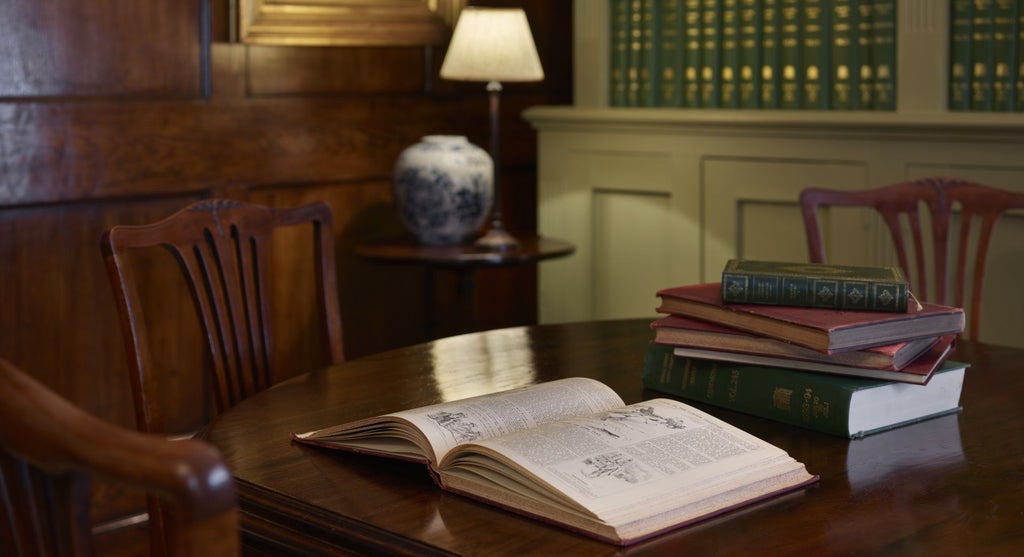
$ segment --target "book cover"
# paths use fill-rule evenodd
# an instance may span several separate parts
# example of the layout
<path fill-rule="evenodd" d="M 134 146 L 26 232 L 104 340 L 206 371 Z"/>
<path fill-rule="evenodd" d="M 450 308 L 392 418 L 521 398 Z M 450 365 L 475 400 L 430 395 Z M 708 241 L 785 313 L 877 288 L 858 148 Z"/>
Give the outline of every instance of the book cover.
<path fill-rule="evenodd" d="M 642 18 L 643 13 L 641 0 L 630 0 L 628 16 L 628 34 L 626 70 L 626 106 L 640 106 L 640 75 L 642 63 L 642 51 L 643 41 Z"/>
<path fill-rule="evenodd" d="M 728 261 L 722 273 L 722 297 L 725 302 L 766 304 L 856 310 L 907 312 L 909 297 L 909 281 L 899 267 L 874 267 L 733 259 Z"/>
<path fill-rule="evenodd" d="M 962 308 L 922 302 L 920 309 L 914 308 L 906 313 L 840 310 L 757 304 L 740 304 L 723 302 L 721 294 L 721 282 L 665 288 L 657 293 L 661 301 L 656 310 L 660 313 L 681 315 L 704 320 L 793 343 L 827 353 L 861 349 L 915 339 L 962 333 L 966 317 Z"/>
<path fill-rule="evenodd" d="M 613 107 L 627 106 L 627 86 L 629 30 L 628 19 L 629 0 L 612 0 L 610 7 L 610 103 Z"/>
<path fill-rule="evenodd" d="M 804 68 L 803 83 L 802 107 L 806 109 L 824 110 L 828 108 L 828 97 L 823 93 L 828 91 L 829 64 L 828 55 L 829 50 L 827 33 L 829 29 L 828 18 L 830 11 L 825 9 L 823 0 L 805 0 L 801 11 L 802 63 Z"/>
<path fill-rule="evenodd" d="M 779 52 L 781 70 L 780 93 L 780 108 L 789 109 L 797 109 L 801 107 L 802 68 L 800 41 L 800 2 L 796 0 L 779 0 L 780 21 Z"/>
<path fill-rule="evenodd" d="M 855 17 L 856 9 L 852 0 L 834 0 L 831 22 L 832 29 L 831 38 L 831 57 L 832 81 L 830 107 L 835 110 L 847 110 L 855 108 L 856 79 L 857 73 L 855 69 L 857 65 L 855 58 L 856 50 L 856 24 Z"/>
<path fill-rule="evenodd" d="M 761 108 L 779 108 L 781 71 L 779 53 L 781 25 L 781 15 L 778 6 L 778 0 L 763 0 L 762 19 L 761 78 L 761 84 L 759 102 Z"/>
<path fill-rule="evenodd" d="M 674 356 L 672 347 L 650 344 L 645 357 L 642 379 L 645 388 L 671 395 L 842 437 L 857 438 L 959 411 L 959 402 L 966 364 L 948 360 L 927 386 L 757 366 L 739 365 Z"/>
<path fill-rule="evenodd" d="M 890 111 L 895 110 L 895 93 L 896 51 L 895 47 L 896 27 L 896 12 L 893 0 L 875 0 L 872 5 L 871 44 L 871 58 L 874 76 L 873 109 L 878 110 Z"/>
<path fill-rule="evenodd" d="M 654 331 L 654 342 L 681 347 L 696 348 L 826 363 L 861 368 L 891 371 L 902 370 L 938 343 L 939 339 L 934 337 L 922 338 L 859 350 L 827 354 L 791 343 L 708 322 L 675 315 L 668 315 L 652 321 L 651 326 Z"/>
<path fill-rule="evenodd" d="M 685 357 L 730 363 L 761 366 L 862 378 L 882 380 L 921 385 L 926 385 L 949 355 L 955 342 L 955 335 L 948 335 L 943 337 L 922 355 L 901 370 L 897 371 L 858 367 L 836 364 L 821 360 L 815 361 L 729 351 L 697 348 L 675 347 L 674 354 L 678 357 Z"/>
<path fill-rule="evenodd" d="M 763 24 L 762 20 L 763 10 L 761 0 L 740 0 L 739 19 L 739 107 L 751 109 L 760 107 L 759 97 L 761 82 L 761 51 Z"/>
<path fill-rule="evenodd" d="M 962 111 L 970 110 L 972 58 L 971 50 L 972 44 L 972 30 L 973 20 L 972 16 L 973 0 L 952 0 L 951 4 L 950 25 L 950 37 L 949 100 L 949 109 Z"/>
<path fill-rule="evenodd" d="M 704 108 L 716 108 L 720 107 L 721 91 L 721 47 L 722 25 L 721 12 L 722 4 L 717 0 L 702 0 L 701 13 L 701 35 L 700 78 L 699 107 Z"/>

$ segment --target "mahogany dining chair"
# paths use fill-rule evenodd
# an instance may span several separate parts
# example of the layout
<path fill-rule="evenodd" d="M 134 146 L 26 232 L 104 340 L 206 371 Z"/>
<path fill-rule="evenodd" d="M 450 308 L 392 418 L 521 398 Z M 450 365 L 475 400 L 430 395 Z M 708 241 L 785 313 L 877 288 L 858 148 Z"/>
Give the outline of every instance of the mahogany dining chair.
<path fill-rule="evenodd" d="M 918 299 L 965 308 L 965 294 L 969 289 L 968 336 L 977 340 L 980 326 L 980 303 L 983 289 L 986 258 L 993 230 L 998 220 L 1007 210 L 1024 208 L 1024 194 L 999 189 L 966 180 L 946 178 L 923 178 L 866 190 L 836 190 L 813 188 L 803 190 L 799 196 L 811 263 L 827 262 L 818 208 L 830 206 L 863 207 L 874 209 L 885 222 L 890 233 L 900 265 L 911 281 L 911 289 Z M 959 220 L 955 256 L 951 256 L 950 228 Z M 971 251 L 972 226 L 975 220 L 977 242 Z M 921 225 L 925 214 L 931 227 Z M 914 266 L 909 265 L 912 253 Z M 910 228 L 908 238 L 905 227 Z"/>
<path fill-rule="evenodd" d="M 128 358 L 128 366 L 137 427 L 143 432 L 166 433 L 165 422 L 174 408 L 163 401 L 161 374 L 169 371 L 155 364 L 140 292 L 142 287 L 128 255 L 131 251 L 161 246 L 173 253 L 186 279 L 203 332 L 216 414 L 273 385 L 274 340 L 269 298 L 271 276 L 269 246 L 273 232 L 283 228 L 311 227 L 316 297 L 324 347 L 323 366 L 344 362 L 344 358 L 332 214 L 326 203 L 316 202 L 293 208 L 274 208 L 234 200 L 208 199 L 190 204 L 173 214 L 152 224 L 112 226 L 102 237 L 102 251 L 115 296 Z M 160 531 L 165 505 L 150 498 L 149 519 L 151 530 Z M 201 393 L 195 393 L 193 400 L 201 400 Z M 192 369 L 173 372 L 189 373 Z"/>
<path fill-rule="evenodd" d="M 161 538 L 149 541 L 152 555 L 218 557 L 239 554 L 239 522 L 235 485 L 217 449 L 202 440 L 173 440 L 128 429 L 105 421 L 76 406 L 6 360 L 0 359 L 0 542 L 0 554 L 7 556 L 85 556 L 94 554 L 91 531 L 89 486 L 92 478 L 149 494 L 168 504 Z"/>

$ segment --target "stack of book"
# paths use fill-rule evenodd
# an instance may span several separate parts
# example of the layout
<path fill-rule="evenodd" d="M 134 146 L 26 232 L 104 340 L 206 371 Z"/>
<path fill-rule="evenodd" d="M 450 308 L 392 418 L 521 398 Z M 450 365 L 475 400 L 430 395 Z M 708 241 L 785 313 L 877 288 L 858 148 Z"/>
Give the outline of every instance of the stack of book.
<path fill-rule="evenodd" d="M 914 300 L 905 277 L 898 267 L 861 267 L 733 260 L 723 270 L 721 282 L 672 287 L 659 291 L 659 313 L 667 314 L 651 323 L 655 335 L 645 362 L 643 378 L 646 388 L 846 437 L 859 437 L 957 410 L 966 364 L 947 359 L 957 336 L 964 328 L 964 309 Z"/>

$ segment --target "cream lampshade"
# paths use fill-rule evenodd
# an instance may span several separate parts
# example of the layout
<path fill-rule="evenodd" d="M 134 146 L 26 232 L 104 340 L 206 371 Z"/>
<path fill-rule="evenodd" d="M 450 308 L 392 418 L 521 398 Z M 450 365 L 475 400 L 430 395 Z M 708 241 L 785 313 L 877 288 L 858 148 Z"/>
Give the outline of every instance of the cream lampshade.
<path fill-rule="evenodd" d="M 544 75 L 525 13 L 522 9 L 467 7 L 461 12 L 440 71 L 440 77 L 451 80 L 486 82 L 490 100 L 491 154 L 494 166 L 494 204 L 490 231 L 475 243 L 481 248 L 504 250 L 517 248 L 518 242 L 503 229 L 499 180 L 499 98 L 502 82 L 525 82 L 542 80 Z"/>

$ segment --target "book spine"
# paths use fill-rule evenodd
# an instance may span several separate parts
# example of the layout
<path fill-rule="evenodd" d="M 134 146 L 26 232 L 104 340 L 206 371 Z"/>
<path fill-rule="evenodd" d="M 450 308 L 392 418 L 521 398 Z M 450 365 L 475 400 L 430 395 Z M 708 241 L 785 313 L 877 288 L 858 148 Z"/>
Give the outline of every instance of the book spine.
<path fill-rule="evenodd" d="M 874 19 L 873 2 L 856 2 L 855 16 L 856 22 L 856 28 L 855 32 L 856 40 L 854 59 L 856 63 L 854 69 L 856 76 L 856 91 L 855 106 L 860 109 L 874 109 L 874 94 L 875 76 L 873 54 L 873 45 Z"/>
<path fill-rule="evenodd" d="M 735 303 L 773 305 L 850 310 L 907 312 L 909 289 L 905 283 L 838 279 L 834 277 L 790 276 L 775 274 L 722 271 L 722 298 L 724 302 Z"/>
<path fill-rule="evenodd" d="M 854 108 L 854 81 L 853 77 L 855 64 L 853 58 L 855 51 L 855 24 L 853 15 L 855 11 L 852 0 L 834 0 L 832 16 L 832 44 L 831 51 L 832 87 L 830 105 L 833 110 L 848 110 Z"/>
<path fill-rule="evenodd" d="M 979 111 L 991 111 L 993 107 L 992 87 L 994 75 L 994 50 L 993 46 L 994 26 L 994 0 L 975 0 L 972 18 L 972 43 L 971 100 L 970 105 L 972 110 Z"/>
<path fill-rule="evenodd" d="M 660 0 L 643 0 L 642 6 L 641 29 L 641 47 L 639 77 L 639 106 L 652 107 L 658 105 L 658 91 L 661 72 L 659 63 L 660 47 Z"/>
<path fill-rule="evenodd" d="M 702 0 L 701 17 L 702 26 L 701 33 L 702 39 L 701 44 L 700 91 L 699 106 L 703 108 L 718 108 L 721 96 L 720 82 L 721 56 L 721 37 L 722 31 L 720 14 L 722 6 L 720 0 Z"/>
<path fill-rule="evenodd" d="M 894 0 L 875 0 L 872 4 L 872 29 L 871 33 L 872 49 L 871 57 L 872 61 L 874 78 L 873 109 L 887 111 L 895 110 L 895 92 L 896 52 L 895 45 L 896 13 Z"/>
<path fill-rule="evenodd" d="M 761 58 L 760 53 L 763 26 L 762 19 L 763 8 L 761 0 L 740 0 L 739 15 L 739 107 L 751 109 L 760 107 L 759 94 L 761 82 Z"/>
<path fill-rule="evenodd" d="M 973 5 L 973 0 L 953 0 L 951 4 L 950 23 L 950 59 L 949 82 L 949 109 L 954 110 L 970 110 L 971 101 L 971 84 L 972 58 L 971 49 L 972 45 Z"/>
<path fill-rule="evenodd" d="M 1018 66 L 1017 53 L 1018 15 L 1019 11 L 1018 0 L 995 0 L 995 8 L 993 30 L 994 67 L 993 84 L 993 110 L 1003 112 L 1011 112 L 1015 110 L 1016 97 L 1015 93 L 1016 71 Z"/>
<path fill-rule="evenodd" d="M 661 0 L 661 53 L 659 61 L 661 70 L 658 106 L 675 107 L 682 106 L 683 79 L 683 37 L 682 0 Z"/>
<path fill-rule="evenodd" d="M 1018 65 L 1015 74 L 1015 110 L 1018 112 L 1024 111 L 1024 5 L 1020 5 L 1018 11 L 1017 36 L 1016 40 L 1017 56 L 1017 61 Z"/>
<path fill-rule="evenodd" d="M 780 93 L 781 69 L 779 56 L 781 27 L 781 13 L 779 9 L 778 0 L 763 0 L 762 17 L 761 77 L 760 102 L 760 108 L 780 108 Z"/>
<path fill-rule="evenodd" d="M 642 21 L 643 13 L 641 0 L 630 0 L 628 15 L 628 50 L 626 78 L 626 106 L 640 106 L 640 82 L 641 54 L 643 41 L 642 30 Z"/>
<path fill-rule="evenodd" d="M 782 73 L 781 77 L 780 108 L 789 109 L 798 109 L 801 105 L 802 64 L 800 58 L 800 0 L 780 0 L 779 8 L 781 13 L 780 30 L 780 50 L 779 54 Z"/>
<path fill-rule="evenodd" d="M 827 375 L 759 366 L 740 365 L 673 356 L 672 346 L 652 344 L 648 348 L 643 367 L 642 382 L 645 388 L 678 397 L 838 436 L 849 437 L 849 407 L 853 391 L 839 386 L 834 378 Z"/>
<path fill-rule="evenodd" d="M 829 74 L 828 67 L 827 16 L 829 12 L 823 8 L 823 0 L 804 0 L 801 16 L 803 80 L 802 108 L 822 110 L 827 108 L 827 96 L 822 93 L 828 91 L 827 84 Z"/>
<path fill-rule="evenodd" d="M 683 106 L 690 108 L 696 108 L 700 106 L 700 100 L 701 84 L 700 77 L 702 42 L 702 0 L 684 0 L 683 11 L 684 37 L 684 72 L 683 81 L 684 85 Z"/>
<path fill-rule="evenodd" d="M 612 0 L 610 7 L 610 57 L 611 61 L 610 74 L 610 105 L 614 107 L 627 106 L 627 86 L 629 31 L 629 0 Z"/>
<path fill-rule="evenodd" d="M 721 0 L 721 51 L 720 84 L 721 92 L 719 104 L 719 108 L 737 108 L 739 104 L 739 30 L 740 24 L 738 0 Z"/>

